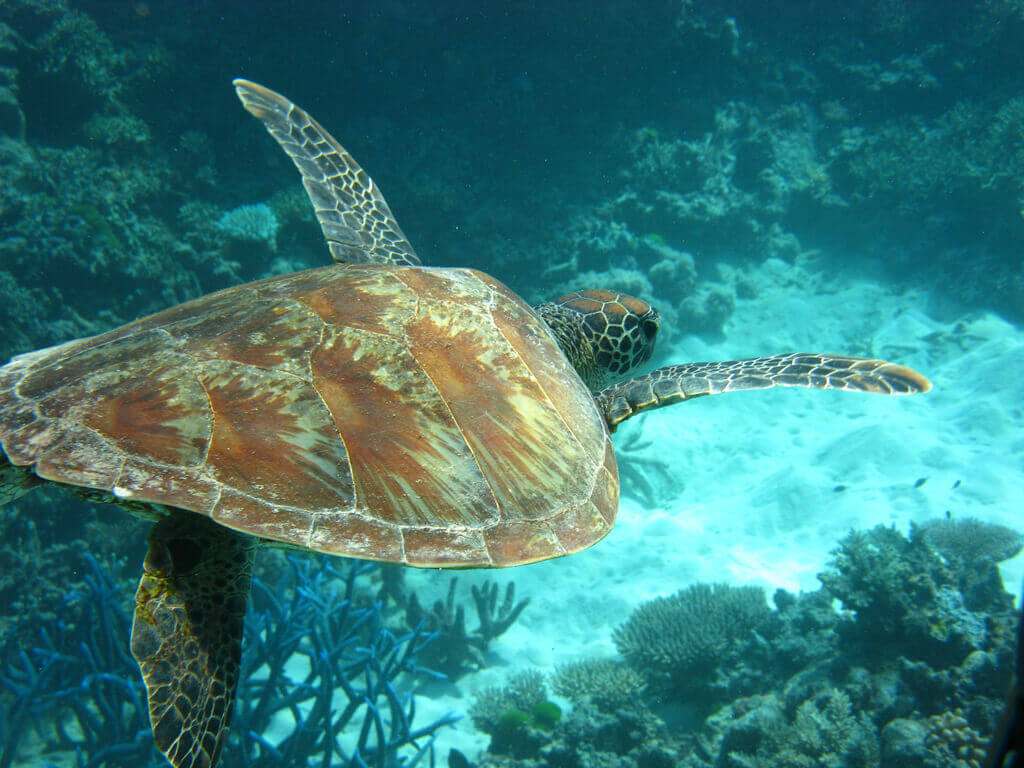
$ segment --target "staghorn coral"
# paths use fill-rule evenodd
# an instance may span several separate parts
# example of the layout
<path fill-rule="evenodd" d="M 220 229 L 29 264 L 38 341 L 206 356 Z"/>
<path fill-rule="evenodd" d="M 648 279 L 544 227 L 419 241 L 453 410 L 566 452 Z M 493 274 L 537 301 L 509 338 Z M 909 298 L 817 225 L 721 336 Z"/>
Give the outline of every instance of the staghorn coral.
<path fill-rule="evenodd" d="M 616 452 L 619 468 L 621 494 L 639 500 L 642 505 L 649 509 L 659 508 L 670 498 L 684 487 L 685 481 L 679 476 L 678 467 L 672 456 L 656 449 L 656 438 L 645 437 L 643 423 L 627 424 L 619 430 Z"/>
<path fill-rule="evenodd" d="M 468 670 L 485 666 L 484 655 L 492 641 L 505 632 L 518 618 L 529 602 L 529 597 L 516 602 L 514 582 L 508 582 L 503 599 L 499 606 L 497 583 L 488 581 L 479 587 L 471 586 L 478 624 L 472 632 L 467 629 L 465 607 L 455 601 L 457 578 L 450 579 L 446 601 L 436 600 L 429 610 L 424 608 L 415 592 L 405 596 L 397 584 L 392 595 L 404 610 L 405 624 L 411 631 L 421 627 L 426 631 L 438 635 L 438 642 L 426 651 L 423 657 L 424 664 L 453 680 L 457 679 Z"/>
<path fill-rule="evenodd" d="M 657 686 L 691 687 L 707 680 L 716 666 L 738 641 L 753 633 L 770 615 L 763 590 L 757 587 L 734 587 L 723 584 L 697 584 L 668 597 L 657 598 L 640 605 L 625 623 L 614 631 L 613 640 L 627 663 Z"/>
<path fill-rule="evenodd" d="M 421 673 L 416 656 L 433 637 L 418 632 L 394 634 L 384 626 L 380 605 L 356 607 L 356 581 L 375 566 L 352 562 L 340 573 L 323 557 L 290 557 L 273 589 L 256 578 L 253 583 L 252 607 L 247 616 L 241 678 L 231 734 L 223 759 L 224 766 L 264 766 L 322 764 L 412 766 L 429 754 L 434 731 L 456 720 L 450 714 L 424 726 L 414 725 L 415 705 L 407 684 Z M 80 766 L 131 768 L 167 765 L 153 748 L 145 694 L 137 666 L 128 651 L 132 582 L 113 578 L 109 567 L 86 555 L 82 589 L 71 591 L 56 608 L 56 621 L 45 624 L 33 645 L 8 640 L 0 646 L 0 750 L 0 767 L 8 768 L 19 756 L 20 737 L 32 734 L 37 742 L 30 748 L 53 762 L 74 756 Z"/>

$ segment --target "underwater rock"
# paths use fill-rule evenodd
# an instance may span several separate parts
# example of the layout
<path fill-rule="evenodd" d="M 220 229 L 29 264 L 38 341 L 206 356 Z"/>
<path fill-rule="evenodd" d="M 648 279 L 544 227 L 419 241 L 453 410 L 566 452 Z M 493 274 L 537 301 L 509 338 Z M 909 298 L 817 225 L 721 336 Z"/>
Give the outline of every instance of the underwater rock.
<path fill-rule="evenodd" d="M 978 650 L 970 654 L 958 668 L 958 687 L 965 691 L 996 691 L 1005 686 L 1005 665 L 1001 663 L 995 653 Z"/>
<path fill-rule="evenodd" d="M 898 718 L 887 723 L 881 732 L 881 756 L 885 765 L 898 765 L 902 768 L 925 768 L 926 764 L 925 760 L 926 754 L 925 739 L 929 732 L 928 728 L 918 720 L 903 718 Z"/>
<path fill-rule="evenodd" d="M 724 326 L 735 310 L 736 298 L 732 290 L 722 285 L 709 284 L 701 286 L 696 295 L 688 296 L 681 302 L 679 315 L 682 325 L 680 331 L 712 336 L 720 336 L 724 334 Z"/>
<path fill-rule="evenodd" d="M 786 723 L 785 711 L 781 702 L 772 694 L 747 697 L 733 702 L 708 719 L 705 724 L 706 728 L 713 733 L 709 746 L 718 757 L 717 763 L 727 763 L 732 753 L 755 754 L 764 742 L 770 733 L 784 727 Z"/>

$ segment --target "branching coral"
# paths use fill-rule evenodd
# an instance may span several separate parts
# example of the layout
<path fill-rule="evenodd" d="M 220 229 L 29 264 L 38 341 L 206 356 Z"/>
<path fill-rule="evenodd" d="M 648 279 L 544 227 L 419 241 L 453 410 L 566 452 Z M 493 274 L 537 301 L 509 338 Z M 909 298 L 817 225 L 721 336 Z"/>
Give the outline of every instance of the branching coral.
<path fill-rule="evenodd" d="M 475 727 L 493 737 L 488 751 L 497 754 L 507 754 L 520 759 L 534 757 L 542 747 L 551 741 L 555 727 L 561 717 L 561 710 L 556 704 L 548 700 L 543 675 L 535 670 L 528 670 L 512 677 L 506 687 L 492 687 L 481 692 L 470 711 Z"/>
<path fill-rule="evenodd" d="M 276 237 L 280 224 L 273 210 L 267 205 L 263 203 L 240 206 L 224 213 L 217 222 L 217 227 L 230 238 L 244 241 L 264 243 L 272 249 L 276 249 Z"/>
<path fill-rule="evenodd" d="M 6 696 L 0 700 L 0 718 L 11 730 L 0 746 L 0 766 L 6 768 L 19 757 L 20 740 L 31 732 L 46 745 L 47 751 L 77 753 L 80 766 L 156 766 L 163 762 L 155 757 L 150 730 L 146 699 L 135 662 L 128 652 L 130 590 L 112 579 L 109 568 L 87 555 L 83 589 L 70 591 L 56 606 L 56 617 L 41 628 L 36 645 L 27 649 L 10 637 L 0 650 L 3 671 L 0 688 Z"/>
<path fill-rule="evenodd" d="M 866 532 L 851 532 L 834 551 L 829 569 L 818 576 L 826 591 L 856 613 L 856 622 L 845 625 L 845 636 L 866 651 L 884 643 L 893 654 L 924 661 L 942 668 L 957 665 L 971 652 L 984 646 L 986 637 L 982 612 L 1000 613 L 1008 610 L 1007 597 L 990 559 L 982 577 L 961 558 L 944 559 L 937 554 L 924 532 L 942 530 L 933 526 L 913 527 L 909 539 L 893 528 L 878 526 Z"/>
<path fill-rule="evenodd" d="M 253 605 L 247 618 L 243 670 L 225 765 L 269 766 L 340 762 L 346 766 L 411 766 L 429 753 L 433 732 L 456 719 L 450 715 L 423 726 L 416 726 L 414 697 L 404 688 L 408 679 L 421 673 L 416 656 L 432 638 L 417 632 L 397 635 L 385 628 L 379 604 L 357 609 L 354 598 L 356 580 L 374 566 L 356 563 L 339 573 L 326 558 L 294 558 L 282 581 L 272 589 L 254 580 Z M 130 585 L 114 583 L 107 569 L 91 559 L 84 592 L 70 595 L 55 622 L 45 626 L 35 647 L 25 651 L 9 641 L 0 653 L 6 675 L 0 678 L 0 718 L 10 730 L 0 749 L 0 768 L 6 768 L 16 758 L 19 744 L 16 737 L 34 728 L 48 752 L 75 752 L 80 766 L 122 766 L 126 768 L 161 764 L 153 749 L 144 694 L 137 667 L 128 652 Z M 72 606 L 81 609 L 81 620 L 71 623 L 63 620 Z"/>
<path fill-rule="evenodd" d="M 485 689 L 479 694 L 470 710 L 470 716 L 475 726 L 484 732 L 492 733 L 502 726 L 503 721 L 507 722 L 509 713 L 530 713 L 547 700 L 547 693 L 543 676 L 539 671 L 530 669 L 519 673 L 511 677 L 505 686 L 498 686 Z"/>
<path fill-rule="evenodd" d="M 452 679 L 457 678 L 470 668 L 483 666 L 483 655 L 490 643 L 510 627 L 529 603 L 529 597 L 516 602 L 514 583 L 508 582 L 500 605 L 498 599 L 498 584 L 487 581 L 480 587 L 471 588 L 479 626 L 471 632 L 467 629 L 465 608 L 455 601 L 457 579 L 451 578 L 446 601 L 435 601 L 429 610 L 424 609 L 414 592 L 405 601 L 405 622 L 410 629 L 420 628 L 438 635 L 439 639 L 424 653 L 424 663 Z"/>
<path fill-rule="evenodd" d="M 613 712 L 628 704 L 636 702 L 646 686 L 642 677 L 632 668 L 620 661 L 612 659 L 591 659 L 563 665 L 556 669 L 551 681 L 554 692 L 569 699 L 576 704 L 588 701 L 593 703 L 600 711 Z"/>
<path fill-rule="evenodd" d="M 754 587 L 734 587 L 722 584 L 697 584 L 668 597 L 657 598 L 638 607 L 626 622 L 615 630 L 613 638 L 619 651 L 631 666 L 659 686 L 670 683 L 680 686 L 691 686 L 696 681 L 706 680 L 723 657 L 737 641 L 749 636 L 770 614 L 762 589 Z"/>
<path fill-rule="evenodd" d="M 400 693 L 399 677 L 422 674 L 416 657 L 433 638 L 418 632 L 396 635 L 385 627 L 379 604 L 357 609 L 354 602 L 356 579 L 376 566 L 351 561 L 344 573 L 337 571 L 327 558 L 290 558 L 291 575 L 274 590 L 255 581 L 253 607 L 247 620 L 247 651 L 243 656 L 244 683 L 240 687 L 233 731 L 239 735 L 226 759 L 237 753 L 237 764 L 251 766 L 299 765 L 316 756 L 326 764 L 336 758 L 349 765 L 391 766 L 404 755 L 416 760 L 428 752 L 434 730 L 457 719 L 449 715 L 425 726 L 414 727 L 415 707 L 412 693 Z M 273 741 L 264 736 L 283 715 L 290 715 L 293 726 Z M 342 705 L 337 704 L 339 690 L 344 697 Z M 303 669 L 300 676 L 289 670 Z M 288 599 L 274 597 L 283 592 Z"/>

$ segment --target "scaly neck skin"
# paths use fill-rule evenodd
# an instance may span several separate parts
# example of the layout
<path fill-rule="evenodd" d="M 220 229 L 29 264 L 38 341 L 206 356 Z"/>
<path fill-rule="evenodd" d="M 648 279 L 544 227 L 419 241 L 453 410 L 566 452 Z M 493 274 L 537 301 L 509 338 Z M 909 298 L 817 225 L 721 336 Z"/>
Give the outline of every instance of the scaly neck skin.
<path fill-rule="evenodd" d="M 607 383 L 607 375 L 597 363 L 593 346 L 589 339 L 582 317 L 578 312 L 559 304 L 546 302 L 534 307 L 534 311 L 544 320 L 554 335 L 558 345 L 589 389 L 595 393 L 604 388 Z"/>

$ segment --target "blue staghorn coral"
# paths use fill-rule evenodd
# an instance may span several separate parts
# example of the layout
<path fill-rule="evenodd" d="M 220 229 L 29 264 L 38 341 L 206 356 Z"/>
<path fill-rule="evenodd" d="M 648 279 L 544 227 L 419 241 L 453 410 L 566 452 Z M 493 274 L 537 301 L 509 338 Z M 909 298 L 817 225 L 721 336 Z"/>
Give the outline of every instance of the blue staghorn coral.
<path fill-rule="evenodd" d="M 339 571 L 328 558 L 288 558 L 288 569 L 273 588 L 255 579 L 252 606 L 246 621 L 246 648 L 231 741 L 224 753 L 224 766 L 316 765 L 385 768 L 414 765 L 430 754 L 434 731 L 456 720 L 450 715 L 417 727 L 415 701 L 407 683 L 419 674 L 434 674 L 417 666 L 417 655 L 434 637 L 419 631 L 397 634 L 386 628 L 380 602 L 357 606 L 356 581 L 377 566 L 351 562 Z M 70 594 L 58 611 L 58 620 L 40 629 L 39 639 L 31 649 L 20 648 L 12 639 L 0 650 L 0 768 L 25 764 L 72 764 L 80 768 L 166 766 L 153 747 L 142 684 L 126 645 L 131 623 L 126 585 L 115 583 L 109 568 L 86 554 L 85 590 Z M 74 611 L 82 611 L 77 622 L 67 620 Z"/>

